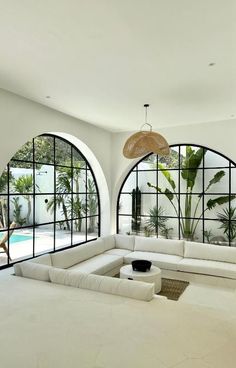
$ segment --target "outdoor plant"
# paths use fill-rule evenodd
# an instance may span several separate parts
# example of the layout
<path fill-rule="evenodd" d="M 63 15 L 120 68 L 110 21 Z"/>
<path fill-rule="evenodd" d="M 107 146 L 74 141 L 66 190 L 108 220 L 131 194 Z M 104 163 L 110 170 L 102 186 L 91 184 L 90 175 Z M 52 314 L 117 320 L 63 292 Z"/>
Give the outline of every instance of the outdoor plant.
<path fill-rule="evenodd" d="M 2 195 L 0 195 L 0 223 L 1 227 L 6 227 L 7 225 L 7 220 L 8 216 L 7 209 L 7 201 L 6 196 Z M 7 189 L 8 181 L 8 175 L 7 171 L 4 171 L 0 177 L 0 193 L 6 193 Z"/>
<path fill-rule="evenodd" d="M 231 241 L 235 239 L 236 237 L 236 207 L 232 208 L 232 207 L 228 208 L 223 209 L 222 213 L 217 212 L 217 216 L 220 222 L 221 222 L 221 226 L 219 228 L 225 230 L 223 231 L 229 241 Z"/>
<path fill-rule="evenodd" d="M 156 206 L 153 207 L 153 208 L 149 210 L 149 217 L 146 221 L 148 231 L 149 230 L 156 233 L 157 234 L 158 232 L 163 230 L 166 229 L 166 223 L 168 219 L 164 217 L 162 217 L 164 213 L 164 211 L 162 207 L 160 205 L 159 208 Z"/>
<path fill-rule="evenodd" d="M 21 212 L 22 206 L 23 205 L 19 204 L 19 197 L 14 197 L 11 202 L 12 202 L 13 206 L 14 206 L 13 215 L 14 220 L 18 225 L 23 226 L 26 222 L 26 218 L 21 217 Z"/>
<path fill-rule="evenodd" d="M 29 175 L 23 175 L 13 181 L 13 187 L 15 192 L 21 194 L 23 198 L 27 201 L 27 206 L 28 208 L 26 216 L 26 224 L 29 224 L 30 222 L 30 216 L 32 211 L 31 198 L 33 191 L 33 175 L 31 174 Z"/>
<path fill-rule="evenodd" d="M 205 238 L 206 238 L 208 243 L 210 243 L 213 236 L 213 234 L 211 230 L 205 230 L 203 233 Z"/>
<path fill-rule="evenodd" d="M 89 218 L 89 223 L 88 232 L 93 232 L 95 228 L 95 223 L 96 217 L 92 217 L 97 214 L 97 210 L 98 202 L 96 193 L 96 189 L 94 181 L 92 179 L 88 178 L 87 183 L 87 189 L 88 193 L 87 198 L 87 210 Z"/>
<path fill-rule="evenodd" d="M 165 195 L 173 207 L 177 217 L 180 217 L 180 227 L 183 238 L 193 240 L 199 222 L 205 212 L 210 210 L 217 206 L 226 203 L 235 199 L 235 195 L 220 196 L 214 199 L 209 199 L 206 204 L 206 208 L 201 212 L 200 216 L 196 217 L 203 194 L 203 193 L 200 194 L 196 203 L 194 203 L 193 196 L 193 189 L 195 185 L 199 167 L 201 164 L 206 151 L 205 149 L 201 148 L 193 150 L 191 146 L 186 146 L 186 155 L 183 159 L 182 164 L 181 176 L 185 183 L 185 192 L 184 205 L 181 204 L 179 196 L 176 191 L 176 183 L 173 178 L 170 171 L 166 169 L 163 164 L 159 163 L 158 166 L 164 176 L 172 189 L 167 188 L 163 189 L 148 182 L 147 185 L 156 189 L 160 193 Z M 216 173 L 205 187 L 204 193 L 208 192 L 211 187 L 220 181 L 225 174 L 226 173 L 222 170 Z M 180 213 L 177 211 L 180 210 Z"/>
<path fill-rule="evenodd" d="M 136 232 L 140 230 L 141 220 L 141 190 L 140 190 L 137 185 L 136 189 L 133 189 L 131 194 L 132 196 L 132 221 L 131 225 L 132 231 L 136 231 Z"/>

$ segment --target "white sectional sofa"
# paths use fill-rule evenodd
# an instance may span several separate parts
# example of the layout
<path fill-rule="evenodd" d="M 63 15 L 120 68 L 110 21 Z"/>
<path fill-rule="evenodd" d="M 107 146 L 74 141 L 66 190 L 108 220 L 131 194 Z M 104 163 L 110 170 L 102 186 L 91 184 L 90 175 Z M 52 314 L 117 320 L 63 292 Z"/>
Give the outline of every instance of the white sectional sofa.
<path fill-rule="evenodd" d="M 150 238 L 115 234 L 110 236 L 102 237 L 94 241 L 65 250 L 58 252 L 44 255 L 25 262 L 18 263 L 14 265 L 15 275 L 19 276 L 35 278 L 43 281 L 48 281 L 70 285 L 84 288 L 126 296 L 130 294 L 133 297 L 143 300 L 150 300 L 153 295 L 153 284 L 141 283 L 127 280 L 122 284 L 120 279 L 114 278 L 112 279 L 106 276 L 114 276 L 119 273 L 120 267 L 124 264 L 130 264 L 133 260 L 142 259 L 149 260 L 163 271 L 174 271 L 175 275 L 188 274 L 207 275 L 236 281 L 236 248 L 177 240 Z M 133 287 L 134 293 L 130 293 L 130 287 Z"/>

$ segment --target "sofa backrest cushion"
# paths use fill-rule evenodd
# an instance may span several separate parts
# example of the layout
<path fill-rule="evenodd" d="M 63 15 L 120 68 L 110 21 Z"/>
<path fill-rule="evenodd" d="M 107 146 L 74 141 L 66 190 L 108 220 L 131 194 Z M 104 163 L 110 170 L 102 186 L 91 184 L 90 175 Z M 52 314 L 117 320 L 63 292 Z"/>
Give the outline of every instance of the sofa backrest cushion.
<path fill-rule="evenodd" d="M 42 255 L 38 257 L 31 259 L 30 262 L 43 264 L 44 265 L 52 266 L 51 256 L 52 255 L 48 253 L 43 255 Z"/>
<path fill-rule="evenodd" d="M 212 244 L 200 243 L 185 241 L 185 248 L 184 257 L 187 258 L 191 258 L 209 260 L 226 262 L 231 263 L 236 263 L 236 248 L 225 246 L 214 245 Z"/>
<path fill-rule="evenodd" d="M 51 254 L 52 264 L 55 267 L 61 268 L 65 269 L 70 267 L 81 262 L 99 254 L 103 253 L 104 250 L 103 245 L 103 241 L 101 238 L 94 241 L 83 244 L 80 245 L 67 250 L 61 251 Z"/>
<path fill-rule="evenodd" d="M 142 251 L 160 253 L 181 256 L 183 257 L 184 251 L 184 241 L 182 240 L 165 239 L 159 238 L 153 238 L 137 236 L 135 238 L 135 245 L 134 250 L 137 251 Z"/>
<path fill-rule="evenodd" d="M 26 262 L 28 262 L 37 263 L 49 266 L 53 265 L 52 264 L 51 259 L 51 255 L 49 254 L 45 254 L 41 256 L 40 256 L 29 261 Z M 18 263 L 14 264 L 14 272 L 16 276 L 23 276 L 21 268 L 21 264 L 24 262 L 20 262 L 22 263 Z"/>
<path fill-rule="evenodd" d="M 69 286 L 101 292 L 116 295 L 122 296 L 145 301 L 149 301 L 153 298 L 154 292 L 154 284 L 137 281 L 133 281 L 124 279 L 114 278 L 106 276 L 101 276 L 93 274 L 88 274 L 76 271 L 62 270 L 53 268 L 49 271 L 49 275 L 51 282 Z"/>
<path fill-rule="evenodd" d="M 26 262 L 22 262 L 21 265 L 22 276 L 28 278 L 34 279 L 42 281 L 50 281 L 49 275 L 49 271 L 52 267 L 47 265 L 39 264 L 28 261 Z"/>
<path fill-rule="evenodd" d="M 135 236 L 129 235 L 115 234 L 115 247 L 121 249 L 125 249 L 133 251 L 134 249 Z"/>
<path fill-rule="evenodd" d="M 111 235 L 102 237 L 100 238 L 103 240 L 104 248 L 104 252 L 112 249 L 115 248 L 115 239 L 114 235 Z"/>

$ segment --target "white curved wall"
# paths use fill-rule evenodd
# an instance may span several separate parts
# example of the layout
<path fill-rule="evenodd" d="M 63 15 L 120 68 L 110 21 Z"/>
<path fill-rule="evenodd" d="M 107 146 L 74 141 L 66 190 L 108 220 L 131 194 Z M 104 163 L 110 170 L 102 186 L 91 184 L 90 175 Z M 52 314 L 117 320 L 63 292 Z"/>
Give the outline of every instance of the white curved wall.
<path fill-rule="evenodd" d="M 101 204 L 101 235 L 109 234 L 110 230 L 110 187 L 111 183 L 110 176 L 110 169 L 111 165 L 110 158 L 110 143 L 111 137 L 109 132 L 77 119 L 71 117 L 59 112 L 0 89 L 0 121 L 1 143 L 0 166 L 0 173 L 4 169 L 6 165 L 17 150 L 27 141 L 43 133 L 56 132 L 55 134 L 63 136 L 78 147 L 87 158 L 91 165 L 94 171 L 99 189 Z"/>

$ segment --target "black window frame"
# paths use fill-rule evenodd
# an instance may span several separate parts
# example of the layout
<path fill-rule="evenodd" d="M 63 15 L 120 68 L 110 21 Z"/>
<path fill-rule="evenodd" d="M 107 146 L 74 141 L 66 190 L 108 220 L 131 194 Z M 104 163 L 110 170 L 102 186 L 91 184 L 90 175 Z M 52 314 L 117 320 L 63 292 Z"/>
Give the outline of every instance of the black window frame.
<path fill-rule="evenodd" d="M 174 171 L 178 172 L 178 187 L 177 196 L 186 195 L 186 193 L 180 191 L 181 169 L 181 148 L 183 147 L 190 146 L 194 148 L 202 148 L 206 151 L 211 152 L 223 158 L 228 161 L 228 166 L 219 165 L 221 166 L 205 166 L 205 155 L 203 155 L 202 166 L 198 169 L 202 171 L 202 189 L 205 188 L 205 171 L 210 169 L 215 170 L 221 170 L 228 169 L 228 192 L 223 193 L 230 196 L 236 193 L 236 188 L 232 192 L 231 179 L 231 174 L 232 170 L 236 170 L 236 163 L 225 155 L 211 148 L 202 145 L 190 143 L 182 143 L 180 144 L 176 144 L 170 145 L 170 148 L 179 148 L 175 151 L 178 153 L 178 168 L 169 168 L 165 169 L 169 171 Z M 158 155 L 151 153 L 149 153 L 134 164 L 125 177 L 120 187 L 117 199 L 116 212 L 116 233 L 119 234 L 119 222 L 120 216 L 124 217 L 128 217 L 132 219 L 132 213 L 128 214 L 123 213 L 119 211 L 121 195 L 124 194 L 130 194 L 132 193 L 123 191 L 124 186 L 131 173 L 134 173 L 135 177 L 135 187 L 138 186 L 138 178 L 140 172 L 156 172 L 156 184 L 158 187 L 158 182 L 159 174 L 162 170 L 158 168 L 156 164 L 156 168 L 144 170 L 138 168 L 138 165 L 153 155 L 155 156 L 155 163 L 158 164 Z M 196 241 L 206 243 L 206 238 L 204 232 L 205 228 L 205 224 L 209 221 L 220 221 L 216 218 L 208 218 L 203 211 L 203 216 L 201 217 L 202 227 L 202 240 Z M 164 215 L 161 217 L 168 218 L 178 219 L 178 239 L 184 239 L 181 235 L 180 222 L 180 218 L 187 218 L 180 216 L 180 201 L 178 201 L 178 216 L 172 216 Z M 196 195 L 203 194 L 202 199 L 202 209 L 206 208 L 205 207 L 205 200 L 207 196 L 219 196 L 224 194 L 222 193 L 210 193 L 206 194 L 203 189 L 201 193 L 196 192 Z M 142 194 L 152 195 L 156 195 L 156 200 L 154 204 L 158 207 L 159 202 L 158 199 L 161 194 L 156 192 L 151 193 L 149 192 L 141 191 Z M 232 241 L 230 235 L 229 237 L 228 246 L 231 246 Z M 139 231 L 133 231 L 132 234 L 136 235 L 140 235 Z M 149 218 L 149 215 L 141 215 L 141 218 Z M 186 217 L 193 220 L 197 217 Z M 158 231 L 154 236 L 159 237 Z M 229 226 L 231 220 L 229 217 Z M 230 199 L 229 205 L 230 207 L 231 200 Z"/>
<path fill-rule="evenodd" d="M 7 263 L 0 266 L 0 269 L 2 269 L 10 267 L 16 263 L 35 258 L 46 253 L 53 253 L 67 249 L 96 240 L 101 235 L 101 215 L 100 196 L 96 178 L 91 166 L 82 152 L 73 144 L 64 138 L 60 136 L 45 133 L 33 138 L 32 141 L 32 160 L 14 159 L 14 157 L 20 149 L 16 152 L 7 165 L 3 172 L 7 169 L 7 193 L 1 193 L 1 195 L 6 194 L 7 200 L 7 218 L 8 228 L 0 229 L 0 233 L 8 233 L 8 240 L 10 233 L 10 199 L 18 194 L 10 192 L 10 178 L 11 162 L 22 162 L 32 165 L 33 180 L 32 203 L 33 207 L 32 211 L 33 225 L 17 226 L 13 230 L 29 229 L 33 229 L 33 242 L 32 257 L 23 257 L 15 261 L 9 259 L 10 251 L 9 241 L 7 245 L 8 250 L 7 259 Z M 87 184 L 88 174 L 90 172 L 96 189 L 96 193 L 91 193 L 97 196 L 97 214 L 95 215 L 89 216 L 86 209 L 86 216 L 76 217 L 71 216 L 69 220 L 71 224 L 70 235 L 70 245 L 60 247 L 56 249 L 56 225 L 64 220 L 56 220 L 56 206 L 54 206 L 53 215 L 53 221 L 49 221 L 42 223 L 35 223 L 36 213 L 36 209 L 35 202 L 36 196 L 40 196 L 53 195 L 55 200 L 57 192 L 56 189 L 56 167 L 71 169 L 72 171 L 77 168 L 73 164 L 73 153 L 74 151 L 78 153 L 81 158 L 85 163 L 85 168 L 80 169 L 85 171 L 85 191 L 78 193 L 85 195 L 85 207 L 88 208 L 87 205 L 89 193 Z M 44 193 L 36 192 L 36 183 L 35 179 L 36 175 L 36 164 L 51 166 L 54 168 L 54 191 L 49 193 Z M 40 252 L 40 254 L 35 254 L 35 228 L 45 225 L 53 225 L 53 250 L 49 250 L 44 252 Z M 53 159 L 51 163 L 35 161 L 35 148 L 34 141 L 40 137 L 51 137 L 53 140 Z M 56 140 L 60 140 L 70 146 L 70 156 L 71 164 L 69 165 L 58 164 L 56 161 Z M 85 220 L 85 241 L 77 243 L 73 243 L 73 225 L 74 221 L 80 219 Z M 91 239 L 88 238 L 88 219 L 93 217 L 97 219 L 97 236 Z M 73 197 L 75 193 L 73 189 L 73 173 L 72 176 L 72 191 L 65 193 L 71 196 L 72 209 L 71 212 L 73 212 Z M 1 247 L 0 249 L 0 253 L 3 253 Z"/>

